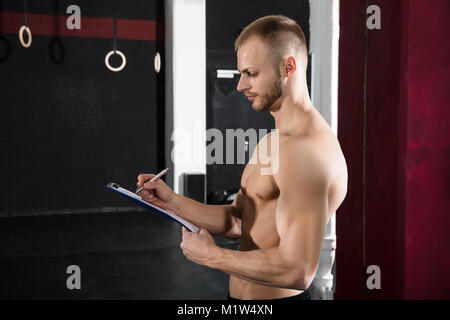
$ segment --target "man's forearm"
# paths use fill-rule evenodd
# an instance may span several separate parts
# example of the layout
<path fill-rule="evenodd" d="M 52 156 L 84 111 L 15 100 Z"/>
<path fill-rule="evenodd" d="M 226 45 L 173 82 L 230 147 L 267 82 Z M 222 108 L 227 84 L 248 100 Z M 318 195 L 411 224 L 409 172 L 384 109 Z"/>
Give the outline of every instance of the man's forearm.
<path fill-rule="evenodd" d="M 238 219 L 235 216 L 234 207 L 230 205 L 207 205 L 183 196 L 177 194 L 173 201 L 170 209 L 177 214 L 196 225 L 200 227 L 204 228 L 213 234 L 237 238 L 239 233 L 237 230 L 233 231 L 233 226 L 235 228 Z"/>
<path fill-rule="evenodd" d="M 263 250 L 243 251 L 228 250 L 223 248 L 217 247 L 216 254 L 213 255 L 206 265 L 211 268 L 217 269 L 239 278 L 249 281 L 268 286 L 304 290 L 305 284 L 305 277 L 304 266 L 299 265 L 291 266 L 284 262 L 277 248 Z"/>

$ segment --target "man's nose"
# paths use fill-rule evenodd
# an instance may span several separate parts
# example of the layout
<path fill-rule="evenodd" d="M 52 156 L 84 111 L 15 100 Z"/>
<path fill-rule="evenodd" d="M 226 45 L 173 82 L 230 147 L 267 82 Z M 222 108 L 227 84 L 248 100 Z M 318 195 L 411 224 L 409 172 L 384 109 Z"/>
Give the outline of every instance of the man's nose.
<path fill-rule="evenodd" d="M 246 79 L 245 78 L 243 74 L 241 74 L 241 76 L 237 86 L 237 90 L 241 92 L 243 92 L 248 91 L 251 87 L 249 81 Z"/>

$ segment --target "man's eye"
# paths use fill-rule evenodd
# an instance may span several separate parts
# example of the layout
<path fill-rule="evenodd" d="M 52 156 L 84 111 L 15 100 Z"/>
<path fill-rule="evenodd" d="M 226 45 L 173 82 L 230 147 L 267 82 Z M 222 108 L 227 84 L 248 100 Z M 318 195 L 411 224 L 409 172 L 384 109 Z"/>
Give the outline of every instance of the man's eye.
<path fill-rule="evenodd" d="M 250 77 L 252 77 L 256 76 L 256 74 L 248 73 L 246 74 Z"/>

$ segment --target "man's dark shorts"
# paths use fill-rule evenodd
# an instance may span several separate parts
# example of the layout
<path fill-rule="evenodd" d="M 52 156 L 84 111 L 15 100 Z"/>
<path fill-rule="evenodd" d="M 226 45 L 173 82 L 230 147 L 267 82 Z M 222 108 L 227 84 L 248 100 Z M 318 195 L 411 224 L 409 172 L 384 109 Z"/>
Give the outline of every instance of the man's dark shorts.
<path fill-rule="evenodd" d="M 283 298 L 278 299 L 266 300 L 269 301 L 280 301 L 299 300 L 311 300 L 311 297 L 308 290 L 305 290 L 305 291 L 297 295 Z M 232 298 L 228 293 L 227 300 L 230 301 L 243 301 L 243 300 Z"/>

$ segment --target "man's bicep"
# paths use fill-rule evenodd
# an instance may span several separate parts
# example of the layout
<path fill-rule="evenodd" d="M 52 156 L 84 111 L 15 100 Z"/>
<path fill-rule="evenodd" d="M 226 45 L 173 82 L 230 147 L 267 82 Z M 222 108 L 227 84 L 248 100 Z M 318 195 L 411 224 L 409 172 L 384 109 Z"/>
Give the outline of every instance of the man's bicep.
<path fill-rule="evenodd" d="M 280 195 L 278 199 L 276 211 L 276 225 L 280 240 L 280 252 L 283 258 L 290 265 L 302 267 L 303 277 L 309 281 L 313 277 L 317 267 L 320 255 L 322 243 L 326 228 L 328 212 L 327 185 L 326 177 L 323 175 L 309 175 L 304 176 L 301 182 L 294 184 L 288 183 L 280 185 Z"/>

